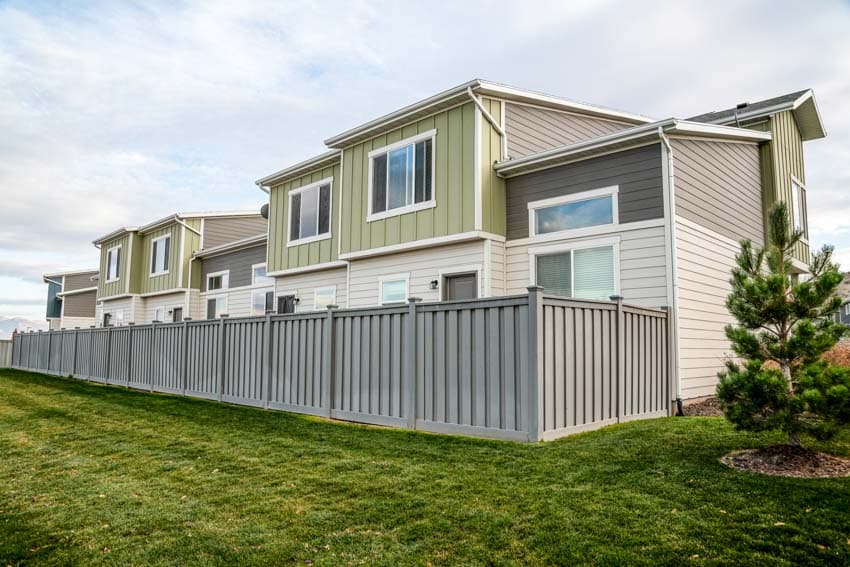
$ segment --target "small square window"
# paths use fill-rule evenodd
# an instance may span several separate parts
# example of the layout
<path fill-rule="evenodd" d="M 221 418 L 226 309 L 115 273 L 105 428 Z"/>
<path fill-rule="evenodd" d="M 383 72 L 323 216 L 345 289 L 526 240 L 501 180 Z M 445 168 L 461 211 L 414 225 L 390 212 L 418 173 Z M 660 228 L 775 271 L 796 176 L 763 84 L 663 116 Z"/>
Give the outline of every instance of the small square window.
<path fill-rule="evenodd" d="M 212 273 L 207 275 L 207 291 L 211 291 L 225 289 L 229 287 L 229 271 L 220 272 Z"/>
<path fill-rule="evenodd" d="M 270 285 L 274 284 L 274 278 L 267 275 L 267 269 L 266 264 L 257 264 L 252 267 L 252 284 L 256 286 L 266 285 Z"/>
<path fill-rule="evenodd" d="M 274 311 L 274 291 L 254 291 L 252 294 L 252 316 L 261 316 Z"/>
<path fill-rule="evenodd" d="M 336 286 L 325 286 L 327 287 L 316 288 L 314 291 L 314 309 L 326 309 L 328 305 L 333 305 L 336 300 Z"/>
<path fill-rule="evenodd" d="M 390 276 L 380 281 L 380 304 L 393 303 L 400 303 L 406 301 L 408 296 L 408 276 Z"/>

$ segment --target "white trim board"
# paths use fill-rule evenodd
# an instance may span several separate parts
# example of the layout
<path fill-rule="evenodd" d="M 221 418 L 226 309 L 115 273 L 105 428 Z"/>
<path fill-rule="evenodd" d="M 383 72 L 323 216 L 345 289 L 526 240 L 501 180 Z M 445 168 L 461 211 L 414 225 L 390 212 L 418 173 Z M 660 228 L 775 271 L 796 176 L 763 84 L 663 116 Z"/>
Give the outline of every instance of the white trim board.
<path fill-rule="evenodd" d="M 482 231 L 471 231 L 462 233 L 424 239 L 403 243 L 342 254 L 340 258 L 346 260 L 351 260 L 420 249 L 443 245 L 470 241 L 488 239 L 502 242 L 506 241 L 504 236 Z"/>

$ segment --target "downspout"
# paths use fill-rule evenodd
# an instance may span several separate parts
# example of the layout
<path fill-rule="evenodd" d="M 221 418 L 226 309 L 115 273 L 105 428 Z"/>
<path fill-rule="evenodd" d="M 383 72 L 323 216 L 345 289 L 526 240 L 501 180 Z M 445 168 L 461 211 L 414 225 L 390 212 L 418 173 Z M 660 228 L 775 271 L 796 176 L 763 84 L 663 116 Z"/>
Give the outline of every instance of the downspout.
<path fill-rule="evenodd" d="M 672 332 L 672 348 L 675 355 L 675 359 L 673 367 L 675 384 L 677 415 L 684 416 L 681 389 L 681 382 L 679 372 L 679 299 L 676 240 L 675 205 L 675 188 L 674 155 L 673 149 L 669 139 L 664 132 L 664 127 L 658 126 L 658 134 L 667 151 L 668 171 L 668 211 L 665 211 L 669 230 L 670 248 L 671 252 L 670 256 L 671 266 L 672 298 L 673 304 L 669 312 L 670 316 L 673 317 L 671 326 Z"/>
<path fill-rule="evenodd" d="M 507 137 L 504 130 L 489 112 L 485 109 L 483 105 L 473 92 L 471 87 L 467 87 L 467 93 L 472 100 L 476 105 L 483 115 L 500 136 L 501 158 L 502 160 L 507 159 Z"/>
<path fill-rule="evenodd" d="M 178 217 L 175 217 L 175 221 L 182 226 L 187 229 L 193 232 L 199 236 L 201 236 L 201 232 L 185 223 L 183 220 Z"/>

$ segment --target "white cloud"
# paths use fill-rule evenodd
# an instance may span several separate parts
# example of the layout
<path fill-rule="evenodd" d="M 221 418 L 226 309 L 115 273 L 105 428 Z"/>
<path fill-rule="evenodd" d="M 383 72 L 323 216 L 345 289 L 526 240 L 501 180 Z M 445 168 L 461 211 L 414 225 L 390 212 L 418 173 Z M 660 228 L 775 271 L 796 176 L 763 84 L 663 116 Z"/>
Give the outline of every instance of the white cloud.
<path fill-rule="evenodd" d="M 850 147 L 850 41 L 850 6 L 838 0 L 813 5 L 796 2 L 661 2 L 651 5 L 629 2 L 363 2 L 242 2 L 208 1 L 39 5 L 21 0 L 0 5 L 0 198 L 0 276 L 14 260 L 17 267 L 0 279 L 0 297 L 9 297 L 11 278 L 27 287 L 14 289 L 26 297 L 43 296 L 40 273 L 47 267 L 89 266 L 97 261 L 92 239 L 119 226 L 141 223 L 177 210 L 254 208 L 263 200 L 252 180 L 321 151 L 326 137 L 474 76 L 658 117 L 689 115 L 814 86 L 830 136 L 806 146 L 810 222 L 813 243 L 834 242 L 840 250 L 850 249 L 847 155 Z M 40 308 L 29 313 L 34 320 L 42 316 Z"/>

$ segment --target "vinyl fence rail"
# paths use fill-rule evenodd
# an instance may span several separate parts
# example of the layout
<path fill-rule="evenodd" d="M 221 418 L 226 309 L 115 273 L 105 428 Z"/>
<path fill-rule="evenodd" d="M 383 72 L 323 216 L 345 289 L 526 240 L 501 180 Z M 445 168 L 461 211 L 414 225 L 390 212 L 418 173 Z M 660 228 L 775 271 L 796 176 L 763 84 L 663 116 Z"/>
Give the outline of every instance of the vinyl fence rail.
<path fill-rule="evenodd" d="M 526 295 L 424 304 L 412 297 L 407 304 L 358 309 L 338 309 L 294 314 L 26 333 L 13 338 L 12 367 L 134 388 L 322 416 L 335 419 L 436 432 L 525 441 L 545 440 L 622 421 L 668 415 L 671 403 L 669 333 L 667 312 L 626 305 L 618 298 L 611 302 L 574 300 L 544 295 L 541 287 L 531 287 Z"/>

